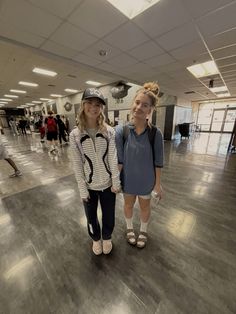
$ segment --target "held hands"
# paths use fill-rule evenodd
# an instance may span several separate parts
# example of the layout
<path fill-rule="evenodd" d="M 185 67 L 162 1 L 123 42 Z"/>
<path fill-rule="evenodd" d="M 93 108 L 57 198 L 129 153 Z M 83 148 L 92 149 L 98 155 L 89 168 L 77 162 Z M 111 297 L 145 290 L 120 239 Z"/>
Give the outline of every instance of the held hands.
<path fill-rule="evenodd" d="M 82 198 L 83 203 L 84 202 L 88 202 L 90 200 L 90 196 L 89 196 L 85 198 Z"/>
<path fill-rule="evenodd" d="M 120 186 L 119 188 L 114 188 L 112 185 L 111 189 L 111 193 L 112 192 L 116 194 L 120 192 L 121 190 Z"/>

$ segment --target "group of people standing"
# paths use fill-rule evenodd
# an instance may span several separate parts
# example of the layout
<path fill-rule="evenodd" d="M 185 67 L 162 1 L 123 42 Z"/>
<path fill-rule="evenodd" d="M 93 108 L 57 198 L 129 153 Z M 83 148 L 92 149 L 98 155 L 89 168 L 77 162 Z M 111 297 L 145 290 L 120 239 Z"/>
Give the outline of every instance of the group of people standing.
<path fill-rule="evenodd" d="M 42 142 L 44 141 L 45 133 L 49 147 L 49 151 L 50 153 L 58 151 L 58 137 L 60 145 L 62 145 L 62 139 L 65 143 L 69 143 L 68 142 L 67 136 L 69 136 L 69 130 L 68 119 L 66 119 L 63 115 L 61 118 L 61 116 L 57 114 L 55 118 L 53 115 L 53 111 L 49 110 L 48 113 L 48 118 L 47 116 L 43 122 L 43 116 L 41 116 L 38 122 L 38 126 L 40 133 Z"/>
<path fill-rule="evenodd" d="M 88 235 L 92 238 L 92 250 L 95 255 L 108 254 L 112 251 L 112 234 L 115 224 L 115 206 L 116 194 L 122 191 L 124 196 L 124 214 L 126 222 L 126 238 L 129 244 L 135 245 L 139 248 L 145 248 L 148 238 L 147 229 L 151 213 L 150 204 L 152 191 L 160 200 L 163 195 L 161 184 L 161 169 L 163 165 L 163 139 L 161 131 L 151 124 L 152 117 L 158 98 L 159 88 L 157 84 L 149 82 L 136 92 L 131 108 L 131 118 L 130 123 L 124 126 L 117 126 L 116 131 L 106 123 L 103 109 L 106 105 L 104 97 L 98 89 L 89 88 L 84 91 L 78 117 L 78 126 L 71 132 L 70 137 L 71 148 L 74 171 L 87 220 Z M 133 208 L 137 198 L 140 206 L 140 229 L 137 235 L 133 227 Z M 97 215 L 98 201 L 100 201 L 102 213 L 102 226 L 100 226 Z"/>

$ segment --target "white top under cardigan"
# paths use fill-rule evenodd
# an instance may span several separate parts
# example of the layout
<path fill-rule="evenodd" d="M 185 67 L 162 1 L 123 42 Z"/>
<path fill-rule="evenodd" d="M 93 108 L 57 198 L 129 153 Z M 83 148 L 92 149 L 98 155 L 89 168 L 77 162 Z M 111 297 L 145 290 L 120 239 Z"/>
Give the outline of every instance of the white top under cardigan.
<path fill-rule="evenodd" d="M 117 152 L 115 144 L 115 132 L 113 128 L 107 125 L 107 134 L 100 131 L 97 131 L 94 142 L 86 131 L 81 132 L 77 127 L 70 132 L 70 143 L 71 153 L 74 171 L 80 193 L 81 199 L 89 197 L 88 189 L 100 191 L 112 186 L 116 189 L 120 189 L 120 183 L 117 156 Z"/>

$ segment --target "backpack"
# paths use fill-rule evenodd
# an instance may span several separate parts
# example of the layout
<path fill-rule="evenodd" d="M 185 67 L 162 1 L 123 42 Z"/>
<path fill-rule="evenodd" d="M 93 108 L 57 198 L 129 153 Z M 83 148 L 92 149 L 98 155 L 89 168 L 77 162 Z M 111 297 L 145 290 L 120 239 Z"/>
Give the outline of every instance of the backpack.
<path fill-rule="evenodd" d="M 47 128 L 48 132 L 57 132 L 57 124 L 54 118 L 48 118 L 47 121 Z"/>
<path fill-rule="evenodd" d="M 157 129 L 157 127 L 153 125 L 152 124 L 150 128 L 148 125 L 148 136 L 150 144 L 152 149 L 153 159 L 153 164 L 155 160 L 155 152 L 154 147 L 155 137 Z M 123 128 L 123 145 L 124 145 L 127 139 L 130 132 L 130 129 L 128 125 L 124 125 Z"/>

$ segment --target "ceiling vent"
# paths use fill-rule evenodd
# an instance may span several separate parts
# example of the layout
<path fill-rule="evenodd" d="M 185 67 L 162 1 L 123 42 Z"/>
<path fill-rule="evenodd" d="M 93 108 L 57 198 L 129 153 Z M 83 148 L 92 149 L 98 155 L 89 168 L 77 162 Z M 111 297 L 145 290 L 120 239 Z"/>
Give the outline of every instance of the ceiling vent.
<path fill-rule="evenodd" d="M 48 84 L 49 87 L 54 87 L 56 86 L 52 84 Z"/>
<path fill-rule="evenodd" d="M 77 76 L 76 75 L 68 74 L 67 76 L 71 78 L 77 78 Z"/>
<path fill-rule="evenodd" d="M 194 94 L 196 92 L 192 91 L 188 91 L 184 92 L 184 94 Z"/>

